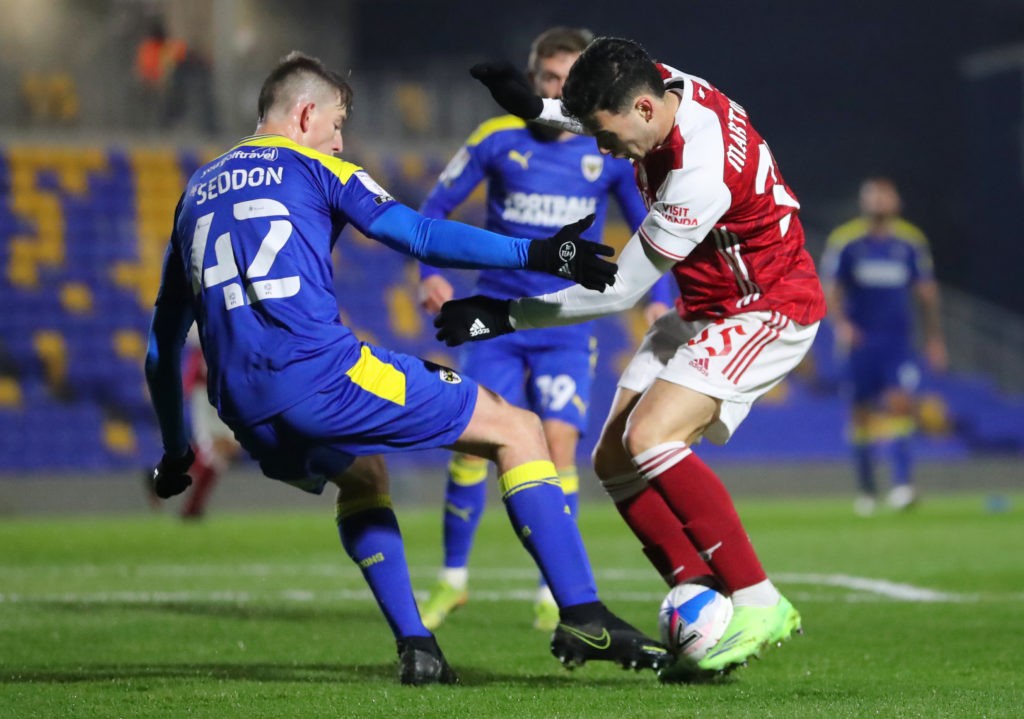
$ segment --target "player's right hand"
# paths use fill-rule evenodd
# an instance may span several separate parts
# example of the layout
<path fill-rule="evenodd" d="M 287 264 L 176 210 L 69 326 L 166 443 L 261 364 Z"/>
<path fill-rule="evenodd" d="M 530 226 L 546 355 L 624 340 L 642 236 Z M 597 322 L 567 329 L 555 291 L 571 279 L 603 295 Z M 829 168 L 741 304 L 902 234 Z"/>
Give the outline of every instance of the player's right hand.
<path fill-rule="evenodd" d="M 170 457 L 165 453 L 159 462 L 151 472 L 150 483 L 153 494 L 162 499 L 166 499 L 179 494 L 192 484 L 192 480 L 187 471 L 195 460 L 195 455 L 190 446 L 184 455 L 176 458 Z"/>
<path fill-rule="evenodd" d="M 552 237 L 542 240 L 535 240 L 528 246 L 527 268 L 548 273 L 566 279 L 572 280 L 586 288 L 603 292 L 607 286 L 614 284 L 617 265 L 602 258 L 611 256 L 615 253 L 612 247 L 580 238 L 580 234 L 591 226 L 596 216 L 592 214 L 562 228 Z"/>
<path fill-rule="evenodd" d="M 454 295 L 454 290 L 452 286 L 445 278 L 439 275 L 430 275 L 422 279 L 418 287 L 418 300 L 420 305 L 424 310 L 432 315 L 436 314 L 444 303 L 452 299 Z"/>
<path fill-rule="evenodd" d="M 543 110 L 543 100 L 534 90 L 519 68 L 505 60 L 498 62 L 485 62 L 474 65 L 470 70 L 470 74 L 486 86 L 497 103 L 508 112 L 527 120 L 537 119 Z"/>
<path fill-rule="evenodd" d="M 458 346 L 468 341 L 481 341 L 514 331 L 509 316 L 510 300 L 503 300 L 481 295 L 475 295 L 470 297 L 446 302 L 434 320 L 434 326 L 439 329 L 435 337 L 450 347 Z"/>

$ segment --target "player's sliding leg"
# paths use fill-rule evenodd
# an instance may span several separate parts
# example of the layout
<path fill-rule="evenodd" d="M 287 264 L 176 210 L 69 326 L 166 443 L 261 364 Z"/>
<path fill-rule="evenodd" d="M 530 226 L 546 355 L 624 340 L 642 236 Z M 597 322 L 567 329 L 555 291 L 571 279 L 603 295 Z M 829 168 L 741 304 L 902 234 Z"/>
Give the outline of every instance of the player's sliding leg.
<path fill-rule="evenodd" d="M 675 436 L 687 437 L 688 442 L 701 435 L 720 413 L 719 401 L 697 391 L 658 379 L 633 410 L 624 442 L 639 473 L 663 498 L 670 509 L 682 523 L 688 536 L 731 598 L 734 606 L 733 617 L 721 639 L 697 664 L 704 671 L 727 671 L 754 656 L 771 643 L 783 640 L 801 625 L 799 615 L 769 580 L 736 511 L 730 495 L 718 477 L 692 450 L 686 441 L 666 440 L 665 426 L 676 428 Z"/>
<path fill-rule="evenodd" d="M 376 457 L 360 457 L 343 477 L 334 481 L 340 486 L 337 507 L 337 522 L 340 539 L 345 550 L 360 569 L 396 639 L 399 661 L 399 677 L 402 684 L 456 683 L 458 678 L 445 659 L 432 634 L 422 623 L 413 593 L 402 538 L 387 490 L 387 477 L 382 458 Z"/>
<path fill-rule="evenodd" d="M 533 607 L 534 618 L 533 623 L 534 628 L 543 631 L 550 632 L 557 628 L 559 617 L 558 605 L 550 588 L 541 575 Z M 576 520 L 578 516 L 579 496 L 578 498 L 579 479 L 577 470 L 575 466 L 570 466 L 558 470 L 558 477 L 565 499 L 565 503 L 571 517 Z"/>
<path fill-rule="evenodd" d="M 422 605 L 421 614 L 424 624 L 429 629 L 434 630 L 443 623 L 448 614 L 468 601 L 468 562 L 476 531 L 486 503 L 486 482 L 489 464 L 483 459 L 454 452 L 449 462 L 445 493 L 443 532 L 444 565 L 439 574 L 438 580 L 427 599 Z"/>
<path fill-rule="evenodd" d="M 510 519 L 522 543 L 538 565 L 560 610 L 560 620 L 552 637 L 551 647 L 553 654 L 569 668 L 591 660 L 613 661 L 628 667 L 656 669 L 668 663 L 669 657 L 666 649 L 611 613 L 599 600 L 589 563 L 579 532 L 567 506 L 552 463 L 543 459 L 512 467 L 499 478 L 503 499 Z"/>
<path fill-rule="evenodd" d="M 473 417 L 456 448 L 490 457 L 497 463 L 503 501 L 517 535 L 540 569 L 560 609 L 560 622 L 552 637 L 551 650 L 566 666 L 575 666 L 590 660 L 614 661 L 625 666 L 659 668 L 669 662 L 670 656 L 666 649 L 611 613 L 599 599 L 589 562 L 577 527 L 568 510 L 554 466 L 547 458 L 546 444 L 537 417 L 529 412 L 513 407 L 489 390 L 481 388 Z"/>

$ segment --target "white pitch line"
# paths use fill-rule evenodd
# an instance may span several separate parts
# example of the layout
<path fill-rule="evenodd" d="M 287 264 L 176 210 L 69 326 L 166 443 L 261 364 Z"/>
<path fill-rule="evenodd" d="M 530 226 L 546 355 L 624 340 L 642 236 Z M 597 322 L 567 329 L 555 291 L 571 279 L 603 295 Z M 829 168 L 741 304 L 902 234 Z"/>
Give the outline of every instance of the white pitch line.
<path fill-rule="evenodd" d="M 172 591 L 112 591 L 88 592 L 0 593 L 0 604 L 29 603 L 96 603 L 152 604 L 169 603 L 245 603 L 261 601 L 306 603 L 336 601 L 369 601 L 373 596 L 367 588 L 320 590 L 290 588 L 277 591 L 184 590 Z M 982 601 L 987 595 L 947 592 L 886 580 L 840 574 L 780 573 L 774 577 L 780 584 L 819 587 L 835 587 L 854 591 L 840 599 L 850 602 L 858 602 L 868 598 L 906 602 L 957 603 Z M 533 589 L 509 590 L 474 589 L 474 601 L 494 602 L 514 600 L 531 601 L 536 593 Z M 602 596 L 610 601 L 661 602 L 662 596 L 658 591 L 638 591 L 603 589 Z M 502 570 L 492 568 L 473 571 L 475 579 L 534 579 L 536 572 L 519 569 Z M 597 579 L 607 581 L 650 581 L 650 573 L 633 570 L 603 570 L 597 572 Z M 259 572 L 241 572 L 246 575 L 293 574 L 289 572 L 275 572 L 272 565 L 249 565 L 249 570 L 259 566 Z M 1024 595 L 1019 594 L 994 596 L 990 594 L 987 598 L 1023 601 Z M 228 578 L 227 568 L 223 566 L 216 575 Z M 181 565 L 169 565 L 176 571 Z M 0 568 L 0 579 L 6 571 Z M 306 571 L 307 575 L 320 573 Z"/>

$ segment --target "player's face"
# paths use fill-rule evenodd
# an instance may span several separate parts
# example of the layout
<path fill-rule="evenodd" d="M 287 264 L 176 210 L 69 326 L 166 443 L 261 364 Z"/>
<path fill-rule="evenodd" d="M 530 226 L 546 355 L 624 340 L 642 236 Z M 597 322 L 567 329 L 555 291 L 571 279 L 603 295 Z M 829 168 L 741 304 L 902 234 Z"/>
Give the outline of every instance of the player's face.
<path fill-rule="evenodd" d="M 620 113 L 600 110 L 592 114 L 585 122 L 586 128 L 595 136 L 600 152 L 617 158 L 642 159 L 653 146 L 650 140 L 647 126 L 635 109 L 631 108 L 627 113 Z"/>
<path fill-rule="evenodd" d="M 862 186 L 860 192 L 860 206 L 864 215 L 878 219 L 884 219 L 896 216 L 900 211 L 900 198 L 896 189 L 890 182 L 874 180 L 865 182 Z"/>
<path fill-rule="evenodd" d="M 536 67 L 531 71 L 530 76 L 534 89 L 541 97 L 556 99 L 561 97 L 563 86 L 573 64 L 579 56 L 579 53 L 567 52 L 560 52 L 550 57 L 538 59 Z"/>
<path fill-rule="evenodd" d="M 308 114 L 304 140 L 302 144 L 313 149 L 326 154 L 333 154 L 340 153 L 343 147 L 342 128 L 349 112 L 347 107 L 341 104 L 340 97 L 336 96 L 332 100 L 314 105 Z"/>

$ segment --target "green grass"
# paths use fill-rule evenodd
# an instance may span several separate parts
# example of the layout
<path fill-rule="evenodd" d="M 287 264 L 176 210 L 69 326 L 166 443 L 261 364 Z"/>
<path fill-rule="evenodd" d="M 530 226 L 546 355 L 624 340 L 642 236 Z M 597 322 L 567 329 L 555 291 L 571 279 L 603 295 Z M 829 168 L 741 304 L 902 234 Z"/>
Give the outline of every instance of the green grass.
<path fill-rule="evenodd" d="M 471 602 L 438 631 L 439 640 L 463 680 L 462 686 L 415 689 L 398 686 L 393 641 L 355 569 L 339 548 L 328 502 L 321 513 L 219 514 L 199 524 L 183 524 L 171 516 L 6 519 L 0 525 L 0 717 L 540 717 L 758 717 L 1020 717 L 1024 707 L 1024 496 L 1017 494 L 1006 513 L 988 513 L 981 495 L 934 496 L 911 514 L 853 518 L 848 500 L 747 500 L 739 508 L 767 569 L 803 613 L 806 633 L 716 685 L 662 687 L 651 673 L 636 674 L 596 663 L 568 673 L 547 653 L 547 638 L 530 627 L 534 571 L 497 506 L 485 517 L 472 565 Z M 610 504 L 592 503 L 583 507 L 581 525 L 605 600 L 625 617 L 653 634 L 663 588 Z M 399 508 L 415 584 L 421 592 L 431 586 L 439 556 L 439 510 Z"/>

